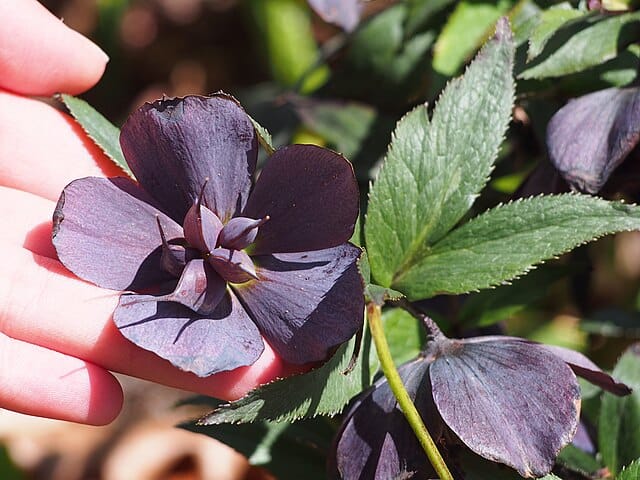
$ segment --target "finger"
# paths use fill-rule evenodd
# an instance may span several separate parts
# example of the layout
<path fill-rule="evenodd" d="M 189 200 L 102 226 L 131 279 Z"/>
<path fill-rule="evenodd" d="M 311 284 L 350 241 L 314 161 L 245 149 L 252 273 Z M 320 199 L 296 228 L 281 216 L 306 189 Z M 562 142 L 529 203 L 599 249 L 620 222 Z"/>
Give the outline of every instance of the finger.
<path fill-rule="evenodd" d="M 292 368 L 277 357 L 268 345 L 259 360 L 253 365 L 205 378 L 200 378 L 190 373 L 181 372 L 166 361 L 152 353 L 136 346 L 123 337 L 112 322 L 111 315 L 117 303 L 118 293 L 100 288 L 75 278 L 58 261 L 35 254 L 23 249 L 12 249 L 6 246 L 3 250 L 5 258 L 0 268 L 0 329 L 7 335 L 98 364 L 110 370 L 116 371 L 176 387 L 194 391 L 224 399 L 235 399 L 247 393 L 250 389 L 279 377 L 285 376 L 300 368 Z"/>
<path fill-rule="evenodd" d="M 77 123 L 67 115 L 39 101 L 0 91 L 0 185 L 11 187 L 34 193 L 52 200 L 57 200 L 63 188 L 73 179 L 88 176 L 117 176 L 123 174 L 83 132 Z"/>
<path fill-rule="evenodd" d="M 13 339 L 0 333 L 0 406 L 10 410 L 33 415 L 95 425 L 104 425 L 110 423 L 120 412 L 123 401 L 123 393 L 119 383 L 112 374 L 100 367 L 72 357 L 34 345 Z"/>
<path fill-rule="evenodd" d="M 57 255 L 51 240 L 52 222 L 51 218 L 56 204 L 52 201 L 33 194 L 22 191 L 0 186 L 0 217 L 5 228 L 0 228 L 0 245 L 11 245 L 17 249 L 22 247 L 39 255 L 56 259 Z"/>
<path fill-rule="evenodd" d="M 6 256 L 12 258 L 0 267 L 0 330 L 15 338 L 19 338 L 87 360 L 120 372 L 226 399 L 238 398 L 256 386 L 300 370 L 281 361 L 267 345 L 264 353 L 254 365 L 204 379 L 179 371 L 156 355 L 141 349 L 124 338 L 112 323 L 111 316 L 117 302 L 118 292 L 101 289 L 76 278 L 57 261 L 51 241 L 51 215 L 56 203 L 21 191 L 0 187 L 0 218 L 10 219 L 11 229 L 0 229 L 0 243 Z"/>
<path fill-rule="evenodd" d="M 35 0 L 13 0 L 0 2 L 0 16 L 3 20 L 0 24 L 0 87 L 24 94 L 47 96 L 57 92 L 76 94 L 88 89 L 98 81 L 104 71 L 108 58 L 102 50 L 83 36 L 69 28 Z"/>

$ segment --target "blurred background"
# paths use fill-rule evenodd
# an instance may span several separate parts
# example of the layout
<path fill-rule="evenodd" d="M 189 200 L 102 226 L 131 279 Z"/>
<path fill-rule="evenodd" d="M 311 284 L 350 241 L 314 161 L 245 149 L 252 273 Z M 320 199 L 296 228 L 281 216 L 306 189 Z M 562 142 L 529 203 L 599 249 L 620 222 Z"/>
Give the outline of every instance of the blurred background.
<path fill-rule="evenodd" d="M 238 97 L 249 113 L 273 134 L 275 144 L 315 143 L 336 149 L 353 161 L 364 192 L 382 157 L 397 119 L 414 104 L 434 100 L 450 76 L 458 74 L 491 30 L 496 18 L 510 10 L 514 26 L 526 8 L 516 11 L 514 5 L 535 5 L 525 1 L 456 2 L 452 0 L 406 1 L 379 0 L 358 3 L 353 11 L 342 10 L 336 20 L 326 8 L 321 16 L 300 0 L 40 0 L 43 4 L 72 28 L 94 40 L 111 57 L 102 81 L 82 97 L 118 126 L 139 104 L 167 95 L 205 94 L 223 90 Z M 192 406 L 175 407 L 190 394 L 120 376 L 127 396 L 124 412 L 113 425 L 98 428 L 27 417 L 0 410 L 0 480 L 134 480 L 257 479 L 274 478 L 265 470 L 249 466 L 243 457 L 212 439 L 172 427 L 204 412 Z M 502 289 L 463 297 L 436 298 L 424 306 L 451 334 L 464 335 L 469 324 L 582 350 L 604 368 L 611 368 L 622 349 L 640 334 L 640 232 L 612 236 L 581 248 Z M 572 81 L 521 85 L 515 119 L 488 190 L 475 207 L 477 212 L 513 197 L 528 174 L 545 159 L 544 127 L 553 112 L 571 96 L 604 86 Z M 466 28 L 463 37 L 445 26 L 463 4 L 483 7 L 472 15 L 474 29 Z M 621 194 L 635 201 L 639 191 L 637 181 L 632 191 Z M 525 93 L 535 91 L 542 100 L 536 103 Z"/>

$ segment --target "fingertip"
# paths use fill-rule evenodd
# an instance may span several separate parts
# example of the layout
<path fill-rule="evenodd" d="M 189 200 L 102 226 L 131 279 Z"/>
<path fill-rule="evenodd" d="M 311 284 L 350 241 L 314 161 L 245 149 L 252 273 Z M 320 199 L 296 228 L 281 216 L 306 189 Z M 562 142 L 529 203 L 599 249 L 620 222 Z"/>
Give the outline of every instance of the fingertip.
<path fill-rule="evenodd" d="M 105 69 L 108 57 L 99 47 L 85 37 L 68 27 L 38 2 L 34 0 L 16 0 L 0 2 L 0 18 L 4 19 L 0 27 L 0 87 L 24 94 L 48 96 L 58 92 L 78 94 L 92 87 L 101 77 Z"/>
<path fill-rule="evenodd" d="M 94 364 L 64 354 L 22 341 L 14 339 L 0 333 L 0 407 L 27 414 L 92 425 L 104 425 L 110 423 L 118 416 L 123 404 L 123 391 L 117 379 L 108 371 Z"/>

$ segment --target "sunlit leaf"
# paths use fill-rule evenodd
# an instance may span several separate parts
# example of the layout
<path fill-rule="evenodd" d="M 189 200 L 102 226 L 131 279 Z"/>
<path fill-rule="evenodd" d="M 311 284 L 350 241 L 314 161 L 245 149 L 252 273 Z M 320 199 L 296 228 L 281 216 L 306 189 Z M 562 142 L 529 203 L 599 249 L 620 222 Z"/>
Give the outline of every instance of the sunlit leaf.
<path fill-rule="evenodd" d="M 104 153 L 119 167 L 130 177 L 134 177 L 122 153 L 119 141 L 120 130 L 91 106 L 83 100 L 63 93 L 60 97 L 70 113 L 87 134 Z"/>
<path fill-rule="evenodd" d="M 451 82 L 442 95 L 430 121 L 426 106 L 419 106 L 401 120 L 394 133 L 386 160 L 370 192 L 370 199 L 365 228 L 365 235 L 373 280 L 381 286 L 394 288 L 395 280 L 429 253 L 430 246 L 444 236 L 466 213 L 487 181 L 510 117 L 513 97 L 513 83 L 511 72 L 514 48 L 508 24 L 505 20 L 499 25 L 496 35 L 483 49 L 462 78 Z"/>

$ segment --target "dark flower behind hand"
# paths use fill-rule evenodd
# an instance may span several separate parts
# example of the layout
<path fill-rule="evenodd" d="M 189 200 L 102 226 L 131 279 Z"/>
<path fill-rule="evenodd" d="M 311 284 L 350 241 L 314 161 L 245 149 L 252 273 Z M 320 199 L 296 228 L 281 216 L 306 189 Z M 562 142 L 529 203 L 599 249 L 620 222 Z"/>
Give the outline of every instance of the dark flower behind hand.
<path fill-rule="evenodd" d="M 190 96 L 178 99 L 164 99 L 145 105 L 133 113 L 122 128 L 120 140 L 125 157 L 139 183 L 123 178 L 83 178 L 70 183 L 63 191 L 54 214 L 53 241 L 61 262 L 78 276 L 105 288 L 124 290 L 113 316 L 118 329 L 131 341 L 167 359 L 180 368 L 202 376 L 253 364 L 264 350 L 263 337 L 285 361 L 298 364 L 324 360 L 335 347 L 350 338 L 361 325 L 364 307 L 363 288 L 356 264 L 361 250 L 348 243 L 358 215 L 358 188 L 351 165 L 343 157 L 331 151 L 310 145 L 295 145 L 278 149 L 270 158 L 252 187 L 258 152 L 258 138 L 251 120 L 233 98 L 219 94 L 210 97 Z"/>
<path fill-rule="evenodd" d="M 580 408 L 580 389 L 575 374 L 617 395 L 625 395 L 631 392 L 626 385 L 616 382 L 582 354 L 561 347 L 547 346 L 518 338 L 498 336 L 478 337 L 460 340 L 446 338 L 431 321 L 429 331 L 436 332 L 423 355 L 399 367 L 399 373 L 408 392 L 432 435 L 437 438 L 447 432 L 477 454 L 489 460 L 509 465 L 525 477 L 540 477 L 549 473 L 560 449 L 571 441 L 577 431 Z M 381 378 L 359 398 L 346 415 L 335 442 L 329 466 L 330 474 L 344 480 L 380 478 L 435 478 L 431 468 L 414 434 L 401 412 L 385 378 Z"/>

